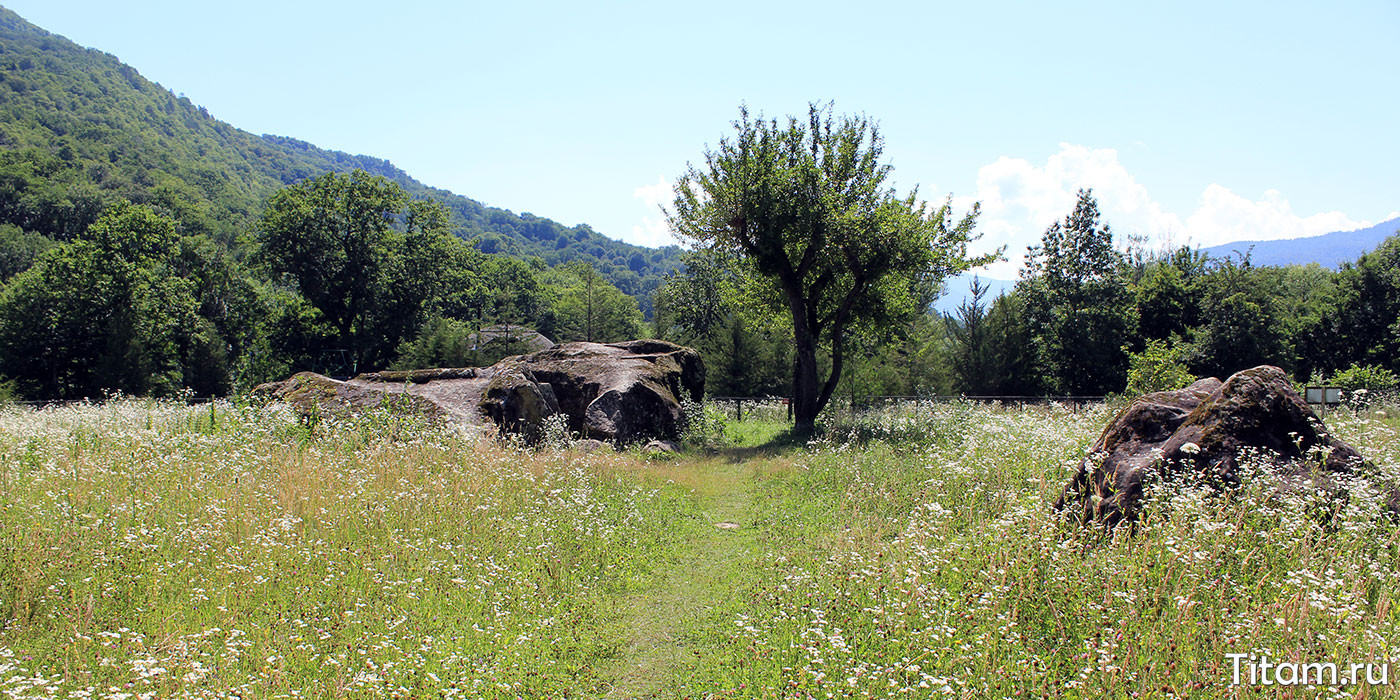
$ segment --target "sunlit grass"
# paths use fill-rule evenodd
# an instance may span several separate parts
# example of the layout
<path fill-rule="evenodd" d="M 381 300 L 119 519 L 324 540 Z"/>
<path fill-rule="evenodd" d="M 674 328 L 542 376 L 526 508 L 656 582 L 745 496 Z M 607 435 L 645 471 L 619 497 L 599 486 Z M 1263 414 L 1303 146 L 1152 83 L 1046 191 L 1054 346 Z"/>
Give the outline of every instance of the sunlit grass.
<path fill-rule="evenodd" d="M 301 420 L 277 407 L 213 406 L 122 400 L 106 404 L 0 413 L 0 693 L 31 698 L 376 697 L 553 698 L 646 697 L 1236 697 L 1226 653 L 1255 652 L 1286 660 L 1352 662 L 1399 658 L 1400 538 L 1370 483 L 1354 482 L 1344 502 L 1302 492 L 1279 496 L 1275 477 L 1260 469 L 1231 494 L 1184 482 L 1159 490 L 1136 534 L 1070 527 L 1048 507 L 1111 409 L 927 404 L 832 419 L 816 438 L 796 438 L 779 415 L 726 423 L 678 456 L 516 449 L 388 411 L 352 419 Z M 1328 424 L 1394 479 L 1400 469 L 1400 413 L 1375 407 L 1330 414 Z M 1306 697 L 1353 697 L 1357 688 L 1327 688 Z"/>
<path fill-rule="evenodd" d="M 1161 489 L 1136 534 L 1069 527 L 1049 509 L 1071 469 L 1109 417 L 1105 408 L 1077 412 L 1066 408 L 1011 410 L 953 404 L 894 411 L 836 424 L 804 454 L 802 467 L 792 477 L 764 482 L 755 505 L 765 556 L 753 583 L 691 631 L 710 654 L 677 688 L 723 697 L 790 698 L 854 697 L 1237 697 L 1227 653 L 1260 653 L 1285 661 L 1349 663 L 1400 659 L 1400 614 L 1394 610 L 1400 576 L 1400 543 L 1393 520 L 1382 515 L 1383 494 L 1367 483 L 1354 482 L 1348 502 L 1327 501 L 1307 492 L 1278 498 L 1274 476 L 1257 472 L 1238 493 L 1220 494 L 1186 483 Z M 1343 412 L 1332 417 L 1335 429 L 1396 476 L 1400 444 L 1394 419 Z M 1358 688 L 1323 688 L 1323 697 L 1353 697 Z"/>
<path fill-rule="evenodd" d="M 614 654 L 619 636 L 606 604 L 618 594 L 647 586 L 655 569 L 666 566 L 694 517 L 694 498 L 679 487 L 636 477 L 624 456 L 524 453 L 418 425 L 392 438 L 384 416 L 306 426 L 279 410 L 219 406 L 212 422 L 206 409 L 125 400 L 109 406 L 0 414 L 0 543 L 0 602 L 5 692 L 36 697 L 360 696 L 546 697 L 588 687 L 595 660 Z"/>

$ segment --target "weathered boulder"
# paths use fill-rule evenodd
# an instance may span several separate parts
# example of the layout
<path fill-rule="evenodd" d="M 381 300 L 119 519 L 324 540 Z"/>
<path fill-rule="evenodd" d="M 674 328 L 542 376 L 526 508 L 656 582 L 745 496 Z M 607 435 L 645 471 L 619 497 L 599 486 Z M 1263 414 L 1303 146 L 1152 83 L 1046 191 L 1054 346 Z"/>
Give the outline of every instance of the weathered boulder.
<path fill-rule="evenodd" d="M 285 402 L 303 415 L 344 415 L 355 411 L 390 407 L 436 419 L 444 417 L 442 407 L 425 397 L 401 392 L 391 392 L 354 382 L 339 381 L 313 372 L 299 372 L 285 381 L 260 384 L 252 390 L 251 394 Z"/>
<path fill-rule="evenodd" d="M 538 382 L 523 364 L 503 362 L 493 367 L 494 372 L 478 405 L 481 411 L 503 431 L 522 435 L 527 442 L 534 443 L 541 438 L 546 419 L 560 413 L 560 407 L 550 384 Z"/>
<path fill-rule="evenodd" d="M 625 443 L 656 437 L 678 438 L 682 417 L 680 401 L 687 399 L 698 401 L 703 397 L 705 369 L 699 354 L 692 349 L 657 340 L 637 340 L 614 344 L 566 343 L 546 350 L 503 360 L 498 366 L 513 361 L 526 370 L 535 381 L 551 386 L 561 411 L 568 417 L 570 430 L 589 438 Z"/>
<path fill-rule="evenodd" d="M 1280 369 L 1268 365 L 1237 372 L 1223 383 L 1214 378 L 1200 380 L 1183 390 L 1148 394 L 1135 400 L 1109 423 L 1065 488 L 1055 507 L 1069 512 L 1082 522 L 1097 521 L 1109 526 L 1137 517 L 1148 481 L 1189 472 L 1220 485 L 1238 484 L 1241 455 L 1251 452 L 1272 465 L 1285 478 L 1300 484 L 1307 480 L 1325 489 L 1336 488 L 1332 476 L 1353 473 L 1364 463 L 1358 450 L 1330 435 Z"/>
<path fill-rule="evenodd" d="M 593 439 L 581 439 L 571 443 L 569 448 L 578 452 L 589 454 L 613 452 L 612 447 L 601 441 Z"/>
<path fill-rule="evenodd" d="M 479 331 L 468 335 L 468 341 L 478 348 L 488 350 L 498 347 L 503 348 L 518 348 L 515 353 L 536 351 L 551 348 L 557 344 L 532 328 L 516 325 L 492 325 L 480 328 Z"/>
<path fill-rule="evenodd" d="M 540 438 L 546 419 L 562 413 L 570 431 L 585 438 L 627 443 L 653 438 L 676 439 L 682 419 L 681 400 L 703 398 L 705 369 L 699 354 L 692 349 L 658 340 L 638 340 L 612 344 L 567 343 L 537 352 L 505 358 L 491 367 L 430 369 L 367 373 L 343 382 L 306 371 L 285 381 L 260 385 L 255 392 L 286 401 L 299 410 L 340 412 L 380 406 L 397 397 L 400 405 L 440 418 L 470 425 L 494 425 L 500 432 L 520 434 L 529 442 Z"/>

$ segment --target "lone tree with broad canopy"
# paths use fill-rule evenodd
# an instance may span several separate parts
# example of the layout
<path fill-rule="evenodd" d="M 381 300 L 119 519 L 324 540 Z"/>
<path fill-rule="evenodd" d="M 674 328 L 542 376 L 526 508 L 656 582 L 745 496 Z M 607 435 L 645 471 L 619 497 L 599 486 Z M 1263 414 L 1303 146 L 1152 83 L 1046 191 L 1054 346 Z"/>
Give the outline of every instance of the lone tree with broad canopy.
<path fill-rule="evenodd" d="M 795 350 L 792 399 L 797 432 L 810 432 L 840 380 L 847 342 L 855 333 L 888 331 L 926 309 L 946 277 L 994 260 L 999 253 L 970 259 L 966 251 L 980 206 L 953 223 L 950 200 L 934 208 L 917 197 L 917 189 L 900 198 L 885 182 L 893 167 L 881 161 L 883 142 L 877 126 L 864 117 L 835 116 L 831 107 L 812 104 L 805 121 L 791 116 L 785 124 L 759 117 L 753 120 L 743 106 L 731 137 L 722 139 L 715 149 L 706 148 L 703 168 L 690 164 L 676 185 L 673 210 L 665 212 L 675 234 L 714 250 L 731 253 L 750 282 L 746 296 L 780 313 L 784 307 L 790 312 Z M 818 350 L 829 352 L 830 368 L 825 379 L 819 375 Z"/>
<path fill-rule="evenodd" d="M 411 200 L 397 183 L 356 169 L 348 175 L 327 173 L 284 188 L 269 198 L 257 230 L 258 256 L 273 274 L 286 275 L 333 329 L 342 348 L 349 352 L 357 370 L 386 367 L 399 343 L 420 326 L 423 309 L 442 291 L 450 260 L 461 258 L 463 244 L 448 232 L 448 212 L 441 204 L 424 200 Z"/>

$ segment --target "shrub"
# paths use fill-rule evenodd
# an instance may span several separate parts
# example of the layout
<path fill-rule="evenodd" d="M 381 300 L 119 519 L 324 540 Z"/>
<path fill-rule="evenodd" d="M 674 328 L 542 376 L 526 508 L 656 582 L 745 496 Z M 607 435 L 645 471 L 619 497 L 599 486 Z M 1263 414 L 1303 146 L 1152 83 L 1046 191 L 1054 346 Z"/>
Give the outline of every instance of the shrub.
<path fill-rule="evenodd" d="M 1129 352 L 1128 382 L 1124 392 L 1130 396 L 1162 391 L 1169 391 L 1184 388 L 1196 380 L 1188 368 L 1186 361 L 1190 347 L 1176 338 L 1168 340 L 1150 339 L 1141 353 Z"/>
<path fill-rule="evenodd" d="M 399 358 L 393 366 L 397 369 L 414 369 L 434 367 L 457 367 L 472 366 L 474 360 L 469 328 L 461 321 L 435 316 L 428 320 L 413 339 L 404 342 L 398 348 Z"/>
<path fill-rule="evenodd" d="M 1363 365 L 1353 364 L 1348 368 L 1334 374 L 1328 384 L 1350 391 L 1365 389 L 1372 391 L 1388 391 L 1400 388 L 1400 377 L 1386 368 L 1374 365 Z"/>
<path fill-rule="evenodd" d="M 712 404 L 685 400 L 682 404 L 681 442 L 702 447 L 713 447 L 723 443 L 726 424 L 726 419 L 722 411 Z"/>

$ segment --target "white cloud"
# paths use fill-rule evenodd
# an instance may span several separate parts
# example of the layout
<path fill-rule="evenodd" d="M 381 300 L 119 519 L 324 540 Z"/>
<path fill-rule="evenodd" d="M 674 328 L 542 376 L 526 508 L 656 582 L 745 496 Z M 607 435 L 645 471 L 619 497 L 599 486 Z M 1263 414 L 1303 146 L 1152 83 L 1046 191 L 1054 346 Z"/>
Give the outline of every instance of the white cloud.
<path fill-rule="evenodd" d="M 640 186 L 634 190 L 633 197 L 642 201 L 648 214 L 642 216 L 640 223 L 633 226 L 630 235 L 622 237 L 628 242 L 639 245 L 655 247 L 677 243 L 668 226 L 660 210 L 661 206 L 670 204 L 673 198 L 673 185 L 663 176 L 659 176 L 655 184 Z"/>
<path fill-rule="evenodd" d="M 981 274 L 998 279 L 1016 279 L 1027 246 L 1037 244 L 1046 228 L 1072 211 L 1079 188 L 1093 188 L 1104 221 L 1112 227 L 1119 245 L 1126 244 L 1128 234 L 1148 236 L 1150 246 L 1191 244 L 1202 248 L 1235 241 L 1287 239 L 1366 227 L 1376 222 L 1354 220 L 1338 210 L 1299 216 L 1279 191 L 1269 189 L 1257 201 L 1238 195 L 1222 185 L 1213 183 L 1204 189 L 1193 212 L 1168 212 L 1118 160 L 1118 151 L 1061 143 L 1060 149 L 1041 166 L 1019 158 L 1002 157 L 978 170 L 975 195 L 954 197 L 955 214 L 967 211 L 975 200 L 983 206 L 977 229 L 983 236 L 973 247 L 973 253 L 985 253 L 1005 244 L 1007 261 L 988 266 Z M 670 204 L 674 195 L 673 183 L 659 175 L 655 183 L 638 187 L 632 193 L 644 212 L 624 240 L 640 245 L 655 246 L 677 244 L 659 208 Z M 1400 216 L 1395 212 L 1380 220 Z"/>
<path fill-rule="evenodd" d="M 1202 195 L 1199 208 L 1186 221 L 1187 230 L 1197 235 L 1205 246 L 1235 241 L 1289 239 L 1367 227 L 1376 222 L 1353 220 L 1339 211 L 1320 212 L 1306 217 L 1294 213 L 1288 201 L 1276 190 L 1267 190 L 1260 201 L 1250 201 L 1217 184 L 1211 184 Z M 1393 217 L 1394 213 L 1381 220 Z"/>
<path fill-rule="evenodd" d="M 1337 210 L 1300 217 L 1278 191 L 1270 190 L 1256 201 L 1243 197 L 1218 184 L 1210 184 L 1203 192 L 1195 210 L 1183 216 L 1167 210 L 1118 162 L 1118 151 L 1061 143 L 1059 152 L 1049 157 L 1043 167 L 1023 159 L 1003 157 L 979 170 L 976 195 L 967 199 L 983 203 L 978 229 L 984 234 L 975 252 L 985 252 L 1005 244 L 1008 261 L 987 267 L 987 276 L 1013 280 L 1022 261 L 1026 247 L 1038 243 L 1046 227 L 1071 212 L 1079 188 L 1093 188 L 1104 221 L 1112 227 L 1120 244 L 1126 242 L 1126 234 L 1149 236 L 1149 245 L 1188 244 L 1205 247 L 1233 241 L 1286 239 L 1365 227 L 1374 222 L 1354 220 Z"/>

